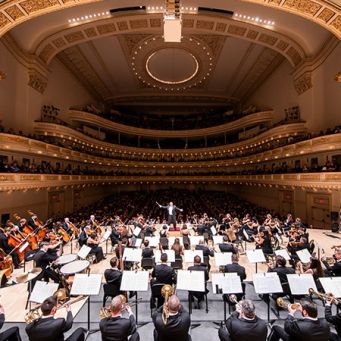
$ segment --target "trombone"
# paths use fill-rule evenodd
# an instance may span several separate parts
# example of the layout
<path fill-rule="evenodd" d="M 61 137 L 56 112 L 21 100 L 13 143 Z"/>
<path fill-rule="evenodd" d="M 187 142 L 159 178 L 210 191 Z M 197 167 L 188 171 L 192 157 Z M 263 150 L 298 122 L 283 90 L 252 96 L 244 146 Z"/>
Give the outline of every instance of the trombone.
<path fill-rule="evenodd" d="M 106 307 L 101 307 L 100 310 L 99 316 L 101 319 L 111 317 L 112 315 L 112 313 L 111 306 L 104 306 Z M 140 298 L 136 301 L 138 302 L 133 302 L 132 304 L 128 304 L 126 301 L 126 296 L 124 295 L 120 295 L 122 304 L 122 307 L 121 312 L 122 312 L 127 309 L 127 306 L 133 307 L 140 303 L 141 303 L 142 298 Z"/>
<path fill-rule="evenodd" d="M 328 293 L 323 293 L 316 291 L 312 288 L 311 287 L 308 291 L 311 296 L 314 295 L 318 297 L 319 299 L 327 301 L 328 300 L 330 300 L 332 305 L 333 304 L 337 305 L 341 304 L 341 300 L 340 300 Z"/>

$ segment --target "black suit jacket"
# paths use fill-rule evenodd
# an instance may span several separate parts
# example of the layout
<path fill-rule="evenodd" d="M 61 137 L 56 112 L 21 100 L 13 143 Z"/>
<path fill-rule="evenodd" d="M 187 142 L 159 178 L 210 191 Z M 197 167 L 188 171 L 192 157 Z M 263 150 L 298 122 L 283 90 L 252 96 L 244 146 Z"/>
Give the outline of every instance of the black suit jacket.
<path fill-rule="evenodd" d="M 52 262 L 56 260 L 58 257 L 55 251 L 56 250 L 49 250 L 46 252 L 42 250 L 40 250 L 34 255 L 34 259 L 36 263 L 36 266 L 41 268 L 44 269 Z"/>
<path fill-rule="evenodd" d="M 4 314 L 0 314 L 0 328 L 1 330 L 5 321 L 5 315 Z"/>
<path fill-rule="evenodd" d="M 116 269 L 106 269 L 104 273 L 104 276 L 107 283 L 112 284 L 120 288 L 122 277 L 122 273 L 120 270 Z"/>
<path fill-rule="evenodd" d="M 275 272 L 277 273 L 280 280 L 281 284 L 286 283 L 288 282 L 287 275 L 290 274 L 295 274 L 295 270 L 291 267 L 276 267 L 272 269 L 269 269 L 269 272 Z"/>
<path fill-rule="evenodd" d="M 171 216 L 177 217 L 176 216 L 176 211 L 181 211 L 181 209 L 180 209 L 174 205 L 173 204 L 173 208 Z M 167 213 L 168 217 L 170 215 L 169 212 L 170 205 L 166 205 L 166 206 L 161 205 L 160 204 L 161 208 L 163 208 L 167 209 Z"/>
<path fill-rule="evenodd" d="M 173 268 L 169 266 L 166 264 L 159 264 L 153 269 L 152 274 L 152 278 L 155 278 L 156 282 L 157 283 L 171 284 L 170 285 L 176 284 L 176 274 Z"/>
<path fill-rule="evenodd" d="M 287 334 L 289 334 L 291 340 L 300 341 L 328 341 L 330 336 L 330 329 L 326 321 L 321 319 L 313 320 L 305 318 L 301 319 L 297 319 L 290 315 L 289 314 L 285 323 L 284 328 Z"/>
<path fill-rule="evenodd" d="M 332 273 L 335 276 L 341 276 L 341 261 L 336 262 L 331 266 L 325 261 L 323 261 L 323 263 L 326 267 L 328 271 Z"/>
<path fill-rule="evenodd" d="M 231 263 L 233 264 L 227 264 L 224 268 L 224 272 L 230 272 L 228 273 L 236 272 L 242 281 L 246 279 L 246 276 L 245 267 L 242 266 L 236 263 Z"/>
<path fill-rule="evenodd" d="M 136 323 L 134 315 L 130 315 L 129 319 L 120 317 L 111 317 L 105 318 L 100 321 L 100 329 L 102 336 L 102 341 L 127 341 L 129 336 L 136 331 Z"/>
<path fill-rule="evenodd" d="M 203 256 L 206 257 L 210 257 L 208 256 L 214 257 L 214 251 L 209 249 L 207 246 L 203 245 L 196 245 L 196 250 L 202 250 L 203 252 Z"/>
<path fill-rule="evenodd" d="M 222 253 L 227 252 L 231 252 L 235 254 L 236 254 L 237 250 L 236 249 L 232 244 L 226 243 L 221 243 L 220 245 L 219 243 L 219 248 Z"/>
<path fill-rule="evenodd" d="M 28 336 L 30 341 L 63 341 L 64 337 L 63 333 L 71 329 L 73 322 L 73 317 L 71 312 L 67 312 L 67 319 L 61 318 L 56 319 L 53 317 L 41 318 L 34 322 L 33 322 L 26 326 L 26 332 Z"/>
<path fill-rule="evenodd" d="M 147 247 L 143 249 L 142 252 L 142 258 L 152 258 L 154 255 L 153 249 L 149 247 Z"/>
<path fill-rule="evenodd" d="M 336 330 L 339 337 L 340 339 L 341 337 L 341 313 L 337 313 L 337 314 L 333 316 L 332 314 L 332 310 L 330 305 L 326 305 L 325 308 L 325 317 L 328 322 L 333 324 L 335 326 L 335 330 Z M 339 310 L 341 308 L 341 304 L 339 304 L 338 306 Z"/>
<path fill-rule="evenodd" d="M 173 316 L 169 316 L 166 326 L 163 322 L 162 317 L 162 311 L 163 307 L 161 307 L 152 315 L 153 322 L 158 335 L 158 341 L 188 341 L 188 333 L 190 326 L 190 317 L 189 313 L 182 308 L 181 307 L 177 315 Z"/>
<path fill-rule="evenodd" d="M 192 271 L 204 271 L 205 273 L 205 282 L 207 282 L 209 278 L 209 273 L 208 275 L 207 267 L 202 265 L 194 265 L 187 268 L 189 269 L 187 270 Z"/>
<path fill-rule="evenodd" d="M 239 312 L 233 312 L 230 317 L 226 321 L 226 327 L 230 335 L 232 341 L 255 341 L 253 340 L 262 341 L 266 341 L 267 335 L 267 327 L 266 322 L 256 316 L 253 320 L 247 320 L 243 318 L 239 318 Z"/>

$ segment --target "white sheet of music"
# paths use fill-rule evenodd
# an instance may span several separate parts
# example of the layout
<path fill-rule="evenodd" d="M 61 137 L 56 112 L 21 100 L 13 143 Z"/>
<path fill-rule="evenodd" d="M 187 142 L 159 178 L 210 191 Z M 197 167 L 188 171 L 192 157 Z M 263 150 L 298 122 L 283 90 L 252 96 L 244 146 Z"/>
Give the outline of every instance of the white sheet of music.
<path fill-rule="evenodd" d="M 175 262 L 175 254 L 174 250 L 163 250 L 162 254 L 163 253 L 166 253 L 168 257 L 168 263 Z M 161 263 L 160 256 L 161 258 L 161 252 L 160 250 L 156 250 L 154 251 L 155 261 L 157 263 Z"/>
<path fill-rule="evenodd" d="M 218 289 L 222 289 L 223 294 L 232 294 L 242 293 L 242 287 L 240 278 L 237 273 L 212 273 L 212 283 L 213 293 L 217 295 L 216 288 L 218 284 Z"/>
<path fill-rule="evenodd" d="M 217 233 L 217 231 L 215 227 L 213 226 L 212 225 L 210 229 L 214 237 Z"/>
<path fill-rule="evenodd" d="M 232 252 L 221 253 L 215 252 L 214 254 L 216 266 L 223 266 L 227 264 L 232 264 Z"/>
<path fill-rule="evenodd" d="M 138 237 L 141 231 L 141 228 L 137 226 L 136 226 L 133 232 L 133 234 L 137 237 Z"/>
<path fill-rule="evenodd" d="M 29 301 L 41 304 L 45 299 L 51 296 L 58 290 L 59 284 L 57 283 L 53 283 L 41 281 L 37 281 L 31 293 Z"/>
<path fill-rule="evenodd" d="M 219 235 L 215 236 L 213 236 L 213 241 L 215 245 L 223 243 L 223 236 Z"/>
<path fill-rule="evenodd" d="M 205 272 L 203 271 L 196 271 L 180 270 L 178 271 L 177 280 L 177 290 L 184 290 L 201 292 L 205 292 Z"/>
<path fill-rule="evenodd" d="M 189 236 L 191 246 L 199 245 L 200 240 L 201 241 L 204 241 L 204 236 Z"/>
<path fill-rule="evenodd" d="M 194 263 L 194 257 L 198 255 L 199 256 L 201 257 L 201 261 L 203 262 L 203 251 L 201 250 L 185 250 L 184 253 L 184 262 L 189 263 Z"/>
<path fill-rule="evenodd" d="M 309 253 L 308 249 L 304 249 L 302 250 L 296 251 L 296 253 L 302 263 L 309 263 L 311 258 L 311 254 Z"/>
<path fill-rule="evenodd" d="M 312 275 L 310 274 L 288 274 L 287 277 L 290 289 L 292 294 L 295 295 L 305 295 L 309 293 L 309 288 L 313 288 L 316 292 L 317 290 L 316 285 Z"/>
<path fill-rule="evenodd" d="M 111 233 L 112 232 L 108 229 L 107 229 L 104 234 L 103 236 L 103 240 L 105 241 L 110 237 Z"/>
<path fill-rule="evenodd" d="M 283 292 L 283 290 L 277 273 L 273 272 L 267 272 L 263 273 L 254 273 L 253 276 L 253 281 L 255 289 L 255 292 L 258 294 L 281 293 Z"/>
<path fill-rule="evenodd" d="M 281 249 L 273 251 L 275 252 L 276 256 L 281 256 L 286 260 L 290 260 L 290 256 L 287 250 L 288 249 Z"/>
<path fill-rule="evenodd" d="M 263 252 L 262 249 L 256 249 L 254 250 L 250 250 L 246 251 L 247 257 L 250 263 L 259 263 L 266 262 L 266 260 Z"/>
<path fill-rule="evenodd" d="M 102 274 L 76 274 L 71 288 L 70 294 L 75 296 L 82 295 L 98 295 L 100 291 L 102 279 Z"/>
<path fill-rule="evenodd" d="M 332 293 L 335 297 L 340 298 L 341 296 L 341 277 L 321 277 L 323 278 L 319 278 L 325 292 L 328 293 Z"/>
<path fill-rule="evenodd" d="M 183 237 L 178 237 L 170 236 L 169 238 L 168 236 L 169 246 L 170 247 L 174 244 L 175 238 L 178 238 L 180 242 L 180 245 L 183 245 Z"/>
<path fill-rule="evenodd" d="M 133 262 L 141 262 L 142 254 L 142 249 L 136 248 L 130 248 L 126 247 L 124 248 L 123 259 L 124 261 Z"/>
<path fill-rule="evenodd" d="M 90 252 L 91 250 L 91 248 L 89 246 L 85 245 L 83 245 L 77 254 L 79 258 L 83 259 L 87 259 L 86 258 Z"/>
<path fill-rule="evenodd" d="M 142 244 L 142 239 L 138 238 L 135 239 L 134 247 L 139 248 Z"/>
<path fill-rule="evenodd" d="M 129 271 L 125 270 L 123 273 L 122 278 L 120 289 L 122 291 L 147 291 L 148 289 L 149 273 L 148 271 Z"/>
<path fill-rule="evenodd" d="M 149 241 L 149 246 L 152 247 L 156 247 L 158 246 L 160 242 L 160 238 L 155 236 L 151 236 L 149 237 L 145 237 L 145 239 Z"/>

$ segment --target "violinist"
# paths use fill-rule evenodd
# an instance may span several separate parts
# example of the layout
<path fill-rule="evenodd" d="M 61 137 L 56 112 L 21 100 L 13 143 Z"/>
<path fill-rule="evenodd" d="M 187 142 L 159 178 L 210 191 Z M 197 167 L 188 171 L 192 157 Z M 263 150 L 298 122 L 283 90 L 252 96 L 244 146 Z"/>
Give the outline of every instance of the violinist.
<path fill-rule="evenodd" d="M 70 235 L 74 234 L 73 233 L 73 230 L 71 226 L 71 224 L 72 224 L 67 216 L 66 218 L 65 216 L 64 221 L 61 226 L 65 232 L 66 232 Z"/>
<path fill-rule="evenodd" d="M 84 229 L 80 235 L 79 239 L 79 243 L 81 247 L 84 245 L 88 245 L 91 249 L 90 254 L 95 254 L 97 263 L 104 259 L 105 259 L 103 252 L 103 250 L 101 246 L 99 246 L 100 242 L 96 233 L 96 232 L 92 231 L 89 225 L 84 228 Z"/>
<path fill-rule="evenodd" d="M 15 251 L 15 247 L 14 247 L 10 245 L 9 244 L 8 240 L 12 230 L 10 227 L 6 227 L 5 229 L 0 228 L 0 247 L 7 255 L 10 254 L 12 258 L 13 262 L 13 264 L 16 269 L 19 268 L 20 262 L 19 256 L 18 255 Z"/>
<path fill-rule="evenodd" d="M 93 229 L 96 229 L 98 226 L 99 225 L 96 219 L 95 220 L 95 215 L 90 215 L 90 218 L 87 224 L 91 226 L 90 227 Z"/>

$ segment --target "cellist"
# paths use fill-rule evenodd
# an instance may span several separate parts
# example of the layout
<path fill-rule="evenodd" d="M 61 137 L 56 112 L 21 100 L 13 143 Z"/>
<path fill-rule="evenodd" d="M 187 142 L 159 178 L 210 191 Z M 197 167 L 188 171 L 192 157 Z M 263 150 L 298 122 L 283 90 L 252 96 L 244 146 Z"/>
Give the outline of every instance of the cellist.
<path fill-rule="evenodd" d="M 13 264 L 16 269 L 19 268 L 20 262 L 20 260 L 18 254 L 14 251 L 15 249 L 16 248 L 8 244 L 8 238 L 11 233 L 12 229 L 9 227 L 8 227 L 4 229 L 2 227 L 0 230 L 0 247 L 7 255 L 10 254 L 12 258 L 13 262 Z"/>

